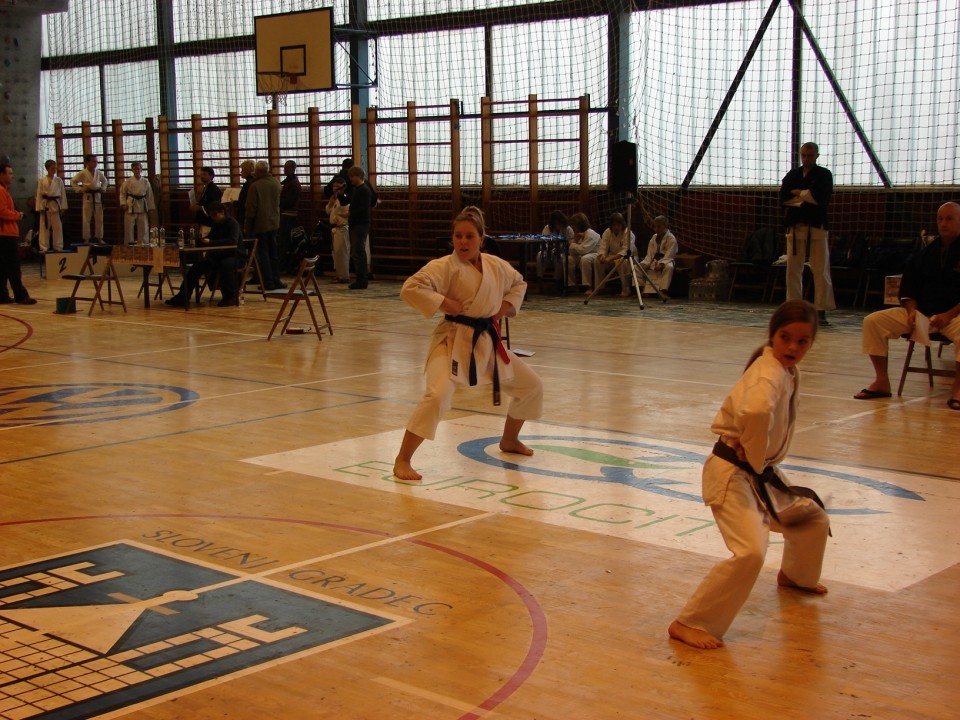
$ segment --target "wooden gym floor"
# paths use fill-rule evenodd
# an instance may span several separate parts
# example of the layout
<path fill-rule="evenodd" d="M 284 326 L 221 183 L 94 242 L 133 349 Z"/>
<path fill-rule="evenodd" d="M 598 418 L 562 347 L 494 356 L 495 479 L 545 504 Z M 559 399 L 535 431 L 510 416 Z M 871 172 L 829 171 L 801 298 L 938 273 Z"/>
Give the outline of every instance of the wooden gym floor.
<path fill-rule="evenodd" d="M 903 399 L 860 403 L 850 397 L 869 380 L 869 365 L 859 352 L 860 311 L 838 311 L 806 359 L 800 420 L 788 464 L 790 474 L 827 497 L 834 523 L 824 576 L 830 595 L 816 599 L 776 588 L 777 542 L 754 591 L 719 651 L 697 651 L 667 639 L 666 628 L 708 568 L 726 552 L 699 498 L 699 467 L 712 442 L 708 425 L 752 349 L 763 341 L 771 307 L 674 301 L 666 305 L 604 296 L 590 302 L 533 294 L 511 327 L 512 345 L 535 353 L 528 361 L 546 381 L 545 417 L 524 430 L 535 457 L 502 456 L 495 448 L 503 416 L 484 390 L 463 390 L 438 435 L 415 458 L 426 479 L 420 487 L 396 482 L 389 474 L 404 424 L 422 389 L 421 364 L 432 323 L 401 304 L 396 282 L 377 281 L 363 294 L 321 281 L 335 332 L 318 342 L 312 333 L 264 339 L 280 303 L 249 299 L 241 308 L 143 309 L 134 279 L 123 280 L 129 308 L 54 315 L 55 299 L 69 292 L 26 266 L 25 281 L 39 305 L 0 307 L 2 466 L 0 528 L 0 719 L 118 717 L 151 719 L 266 718 L 601 720 L 609 718 L 956 718 L 960 693 L 953 680 L 960 663 L 959 414 L 946 408 L 947 381 L 910 377 Z M 894 343 L 890 366 L 899 367 L 905 349 Z"/>

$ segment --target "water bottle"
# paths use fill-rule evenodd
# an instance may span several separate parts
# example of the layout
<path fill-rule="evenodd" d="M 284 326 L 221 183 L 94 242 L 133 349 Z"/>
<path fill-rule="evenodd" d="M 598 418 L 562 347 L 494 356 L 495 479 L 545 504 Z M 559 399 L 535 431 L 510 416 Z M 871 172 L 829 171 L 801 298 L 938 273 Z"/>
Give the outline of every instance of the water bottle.
<path fill-rule="evenodd" d="M 158 237 L 158 242 L 155 244 L 158 246 L 163 246 L 166 241 L 166 236 L 165 227 L 161 226 L 159 230 Z"/>
<path fill-rule="evenodd" d="M 148 237 L 141 238 L 142 244 L 147 247 L 149 247 L 156 244 L 157 235 L 158 231 L 156 227 L 151 227 L 149 233 Z"/>
<path fill-rule="evenodd" d="M 191 226 L 189 232 L 189 241 L 190 247 L 196 247 L 196 231 L 195 227 Z"/>
<path fill-rule="evenodd" d="M 178 231 L 178 249 L 184 249 L 185 243 L 184 232 L 181 227 Z"/>

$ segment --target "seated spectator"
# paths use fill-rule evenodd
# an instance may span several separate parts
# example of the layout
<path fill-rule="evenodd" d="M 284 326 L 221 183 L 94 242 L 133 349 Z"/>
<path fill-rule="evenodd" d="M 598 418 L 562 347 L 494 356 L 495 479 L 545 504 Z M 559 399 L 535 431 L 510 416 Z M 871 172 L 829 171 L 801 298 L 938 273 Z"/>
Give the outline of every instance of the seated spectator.
<path fill-rule="evenodd" d="M 554 277 L 559 279 L 563 270 L 563 245 L 554 243 L 549 246 L 546 255 L 543 249 L 537 253 L 536 261 L 538 278 L 543 278 L 548 260 L 552 262 L 554 269 Z M 543 236 L 562 236 L 565 240 L 565 244 L 569 244 L 574 239 L 574 231 L 570 226 L 565 215 L 559 211 L 553 211 L 549 218 L 548 224 L 540 231 Z"/>
<path fill-rule="evenodd" d="M 570 220 L 574 235 L 568 245 L 567 262 L 567 288 L 577 288 L 576 275 L 576 269 L 580 267 L 582 280 L 581 287 L 585 287 L 589 290 L 591 285 L 587 274 L 584 270 L 584 263 L 595 257 L 601 239 L 599 233 L 592 229 L 588 217 L 583 213 L 577 213 Z"/>
<path fill-rule="evenodd" d="M 875 372 L 874 381 L 855 395 L 854 399 L 867 400 L 891 397 L 891 386 L 888 371 L 888 341 L 929 325 L 929 332 L 939 332 L 953 342 L 956 360 L 960 364 L 960 239 L 960 204 L 948 201 L 939 208 L 937 218 L 939 237 L 917 251 L 906 265 L 902 277 L 899 296 L 901 306 L 871 313 L 863 321 L 862 350 L 869 356 Z M 960 372 L 954 378 L 947 406 L 954 410 L 960 410 Z"/>
<path fill-rule="evenodd" d="M 222 296 L 219 307 L 234 306 L 239 305 L 238 270 L 240 261 L 245 255 L 240 224 L 233 218 L 227 216 L 224 205 L 218 201 L 206 206 L 206 212 L 213 223 L 207 236 L 199 240 L 200 246 L 211 248 L 202 257 L 189 268 L 185 280 L 178 293 L 166 301 L 167 305 L 184 307 L 189 294 L 197 287 L 202 276 L 206 276 L 208 285 L 216 276 Z"/>
<path fill-rule="evenodd" d="M 206 237 L 213 223 L 209 207 L 214 203 L 219 203 L 223 194 L 218 185 L 214 182 L 215 172 L 213 168 L 208 166 L 203 166 L 200 170 L 197 183 L 188 194 L 190 202 L 190 209 L 194 214 L 195 223 L 198 227 L 201 236 Z"/>
<path fill-rule="evenodd" d="M 654 218 L 654 226 L 655 232 L 649 242 L 646 255 L 639 263 L 656 287 L 651 286 L 650 282 L 644 282 L 643 293 L 655 293 L 658 288 L 666 297 L 666 292 L 670 285 L 673 276 L 678 245 L 676 238 L 668 228 L 666 217 L 661 215 Z"/>
<path fill-rule="evenodd" d="M 631 262 L 627 255 L 636 256 L 635 236 L 632 231 L 628 233 L 623 215 L 615 212 L 611 215 L 609 228 L 602 235 L 598 251 L 595 255 L 584 257 L 581 267 L 584 283 L 592 286 L 594 291 L 609 271 L 616 266 L 621 284 L 621 296 L 626 297 L 630 295 Z"/>

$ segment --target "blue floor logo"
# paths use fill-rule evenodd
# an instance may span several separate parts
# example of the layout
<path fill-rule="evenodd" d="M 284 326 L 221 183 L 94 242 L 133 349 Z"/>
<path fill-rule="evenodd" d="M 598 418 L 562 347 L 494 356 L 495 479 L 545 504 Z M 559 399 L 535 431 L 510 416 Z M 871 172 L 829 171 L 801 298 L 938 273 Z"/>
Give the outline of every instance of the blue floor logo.
<path fill-rule="evenodd" d="M 464 456 L 481 463 L 531 475 L 619 484 L 673 499 L 701 502 L 698 483 L 691 485 L 691 476 L 699 481 L 700 470 L 709 452 L 684 449 L 654 442 L 606 438 L 591 438 L 576 436 L 540 436 L 524 436 L 524 442 L 538 453 L 536 461 L 519 464 L 507 461 L 487 450 L 497 446 L 498 437 L 486 437 L 461 443 L 458 450 Z M 923 496 L 898 485 L 856 474 L 786 462 L 780 466 L 784 471 L 852 483 L 872 490 L 884 496 L 923 502 Z M 868 508 L 831 508 L 831 514 L 872 514 L 880 511 Z"/>
<path fill-rule="evenodd" d="M 14 717 L 72 720 L 98 715 L 309 650 L 390 624 L 393 620 L 294 591 L 269 582 L 175 558 L 124 542 L 0 570 L 0 705 Z"/>
<path fill-rule="evenodd" d="M 108 421 L 161 413 L 185 407 L 199 399 L 199 395 L 191 390 L 172 386 L 129 383 L 83 383 L 10 387 L 0 390 L 0 427 L 10 427 L 41 422 L 49 425 Z"/>

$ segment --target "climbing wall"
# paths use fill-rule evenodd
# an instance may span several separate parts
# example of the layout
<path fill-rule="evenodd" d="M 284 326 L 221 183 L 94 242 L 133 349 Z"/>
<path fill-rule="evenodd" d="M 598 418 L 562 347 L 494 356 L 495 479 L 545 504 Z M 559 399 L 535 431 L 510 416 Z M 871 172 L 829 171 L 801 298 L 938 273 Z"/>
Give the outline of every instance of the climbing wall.
<path fill-rule="evenodd" d="M 42 14 L 48 12 L 61 12 L 67 9 L 67 0 L 44 2 L 40 0 L 0 0 L 0 156 L 7 156 L 14 167 L 15 177 L 11 193 L 20 206 L 28 197 L 33 195 L 39 171 L 37 164 L 39 112 L 39 79 L 40 75 Z"/>

